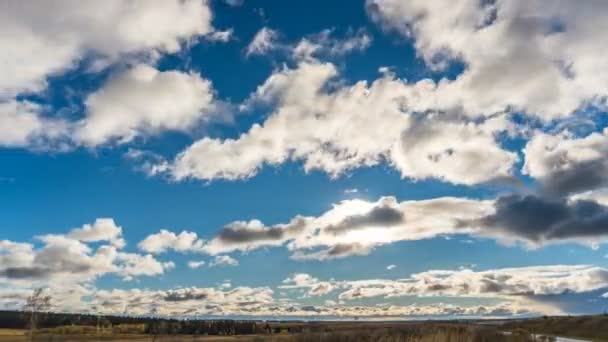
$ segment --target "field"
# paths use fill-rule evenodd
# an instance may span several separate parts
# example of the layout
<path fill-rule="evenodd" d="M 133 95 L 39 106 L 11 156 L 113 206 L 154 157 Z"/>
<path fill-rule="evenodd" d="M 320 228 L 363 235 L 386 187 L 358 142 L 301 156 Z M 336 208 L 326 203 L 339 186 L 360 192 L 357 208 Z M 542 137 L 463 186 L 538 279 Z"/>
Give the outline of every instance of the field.
<path fill-rule="evenodd" d="M 468 341 L 483 342 L 507 342 L 552 341 L 552 339 L 536 338 L 520 329 L 507 333 L 495 327 L 476 324 L 438 323 L 388 323 L 353 322 L 339 323 L 326 322 L 322 323 L 272 323 L 272 333 L 263 334 L 236 336 L 157 335 L 135 333 L 125 334 L 114 333 L 110 330 L 95 332 L 89 327 L 59 327 L 52 329 L 42 329 L 34 337 L 34 341 L 54 341 L 58 342 L 77 341 L 121 341 L 128 342 L 147 341 L 162 342 L 185 341 L 290 341 L 299 342 L 328 341 L 347 342 L 351 341 L 412 342 L 464 342 Z M 0 331 L 0 341 L 27 341 L 26 330 L 5 329 Z M 297 332 L 291 332 L 287 329 L 292 331 L 297 326 Z"/>
<path fill-rule="evenodd" d="M 34 335 L 33 341 L 146 341 L 161 342 L 184 341 L 272 341 L 317 342 L 330 341 L 347 342 L 351 341 L 410 342 L 492 342 L 567 341 L 565 337 L 574 338 L 580 341 L 608 342 L 608 315 L 563 317 L 544 317 L 520 320 L 422 321 L 376 322 L 355 321 L 347 322 L 264 321 L 226 320 L 181 320 L 164 318 L 113 316 L 100 317 L 88 315 L 50 313 L 41 315 L 38 328 Z M 6 312 L 0 312 L 0 342 L 11 341 L 11 342 L 28 341 L 26 326 L 27 316 L 22 312 Z"/>

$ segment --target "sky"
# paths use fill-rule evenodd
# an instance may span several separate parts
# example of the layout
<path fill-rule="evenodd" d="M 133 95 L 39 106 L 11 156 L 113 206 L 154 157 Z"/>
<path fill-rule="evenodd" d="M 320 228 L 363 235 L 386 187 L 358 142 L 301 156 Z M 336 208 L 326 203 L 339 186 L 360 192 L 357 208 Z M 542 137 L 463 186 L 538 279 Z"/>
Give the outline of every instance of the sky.
<path fill-rule="evenodd" d="M 53 311 L 184 317 L 335 319 L 406 319 L 483 318 L 602 313 L 608 310 L 608 62 L 605 58 L 608 5 L 605 1 L 456 1 L 391 0 L 339 1 L 199 0 L 50 1 L 0 2 L 0 273 L 0 309 L 19 309 L 35 288 L 43 288 L 53 297 Z"/>

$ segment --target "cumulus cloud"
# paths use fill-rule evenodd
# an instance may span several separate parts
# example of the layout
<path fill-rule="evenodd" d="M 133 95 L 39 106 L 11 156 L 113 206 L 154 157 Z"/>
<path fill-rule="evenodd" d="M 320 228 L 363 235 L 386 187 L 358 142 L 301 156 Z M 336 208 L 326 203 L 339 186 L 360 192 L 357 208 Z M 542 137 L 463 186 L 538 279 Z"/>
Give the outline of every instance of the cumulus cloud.
<path fill-rule="evenodd" d="M 179 234 L 163 229 L 158 233 L 149 235 L 143 240 L 139 242 L 138 246 L 140 250 L 150 253 L 157 254 L 171 250 L 181 252 L 194 252 L 201 251 L 204 241 L 198 238 L 197 234 L 194 232 L 183 231 Z"/>
<path fill-rule="evenodd" d="M 608 236 L 608 207 L 591 200 L 582 200 L 553 199 L 531 195 L 509 195 L 497 199 L 494 204 L 495 212 L 476 221 L 483 227 L 484 233 L 504 235 L 504 239 L 523 240 L 532 244 L 540 244 L 555 241 L 580 241 L 591 245 L 603 240 Z"/>
<path fill-rule="evenodd" d="M 608 128 L 601 132 L 591 134 L 584 137 L 574 137 L 566 133 L 555 135 L 539 132 L 528 142 L 524 150 L 525 158 L 525 164 L 522 171 L 538 180 L 544 192 L 550 195 L 564 196 L 569 194 L 591 190 L 604 186 L 608 184 L 608 163 L 605 158 L 608 154 Z"/>
<path fill-rule="evenodd" d="M 607 69 L 605 59 L 598 48 L 598 33 L 605 24 L 603 18 L 608 10 L 606 3 L 595 1 L 587 6 L 578 6 L 574 3 L 560 2 L 548 7 L 543 4 L 523 0 L 482 2 L 466 0 L 453 1 L 448 4 L 424 1 L 367 0 L 367 8 L 371 18 L 385 28 L 396 31 L 413 40 L 417 51 L 431 68 L 443 69 L 456 60 L 465 64 L 465 71 L 453 81 L 440 83 L 437 90 L 441 97 L 442 105 L 457 105 L 470 115 L 489 114 L 513 108 L 547 119 L 569 115 L 586 101 L 591 101 L 607 94 L 608 88 L 603 71 Z"/>
<path fill-rule="evenodd" d="M 67 235 L 66 237 L 85 242 L 108 241 L 120 248 L 124 247 L 125 243 L 124 239 L 122 237 L 122 228 L 116 225 L 113 219 L 109 218 L 99 218 L 92 224 L 86 224 L 79 228 L 72 229 Z"/>
<path fill-rule="evenodd" d="M 284 246 L 292 253 L 291 258 L 301 261 L 316 260 L 322 261 L 360 255 L 367 255 L 377 247 L 402 241 L 414 241 L 454 235 L 468 235 L 474 237 L 494 239 L 502 243 L 522 242 L 529 247 L 539 247 L 547 244 L 574 242 L 594 246 L 604 241 L 608 235 L 608 210 L 606 206 L 591 199 L 579 198 L 553 198 L 530 194 L 526 195 L 513 194 L 501 196 L 493 200 L 478 200 L 462 198 L 444 197 L 426 200 L 416 200 L 399 202 L 393 197 L 383 197 L 374 202 L 356 199 L 342 201 L 318 216 L 297 216 L 287 223 L 268 226 L 257 220 L 247 222 L 237 221 L 226 226 L 200 248 L 201 252 L 213 255 L 237 251 L 246 252 L 260 248 Z M 581 196 L 595 196 L 592 194 L 582 194 Z"/>
<path fill-rule="evenodd" d="M 532 305 L 508 301 L 497 304 L 465 306 L 453 304 L 435 303 L 424 305 L 391 305 L 387 304 L 371 305 L 340 305 L 330 300 L 324 305 L 314 305 L 289 301 L 275 300 L 273 289 L 266 287 L 237 287 L 228 289 L 220 287 L 212 288 L 190 287 L 163 290 L 131 289 L 97 289 L 88 287 L 74 287 L 67 289 L 56 288 L 48 289 L 53 295 L 52 310 L 57 311 L 134 315 L 157 315 L 177 317 L 191 317 L 197 315 L 230 316 L 316 317 L 320 319 L 328 319 L 360 317 L 365 318 L 383 318 L 392 317 L 402 319 L 406 317 L 501 317 L 524 316 L 546 312 Z M 0 289 L 0 309 L 17 309 L 30 294 L 30 290 L 14 290 Z"/>
<path fill-rule="evenodd" d="M 120 143 L 128 142 L 140 135 L 157 133 L 168 130 L 176 130 L 181 131 L 189 129 L 198 123 L 208 120 L 212 113 L 214 105 L 213 93 L 210 82 L 193 73 L 185 73 L 174 71 L 161 72 L 152 67 L 145 65 L 138 65 L 112 79 L 99 90 L 86 98 L 87 116 L 78 126 L 76 133 L 77 140 L 89 146 L 95 146 L 114 140 Z"/>
<path fill-rule="evenodd" d="M 204 35 L 214 31 L 211 24 L 212 14 L 206 1 L 192 0 L 181 1 L 175 0 L 166 1 L 162 0 L 126 2 L 114 0 L 101 2 L 88 0 L 80 3 L 77 7 L 69 0 L 58 0 L 41 4 L 22 4 L 18 6 L 8 3 L 0 4 L 0 30 L 6 34 L 0 45 L 3 52 L 2 74 L 4 75 L 0 81 L 0 93 L 4 94 L 25 91 L 37 91 L 43 89 L 47 76 L 60 72 L 70 67 L 87 53 L 92 51 L 107 58 L 116 58 L 123 54 L 154 51 L 163 52 L 175 52 L 179 50 L 181 42 L 195 37 Z"/>
<path fill-rule="evenodd" d="M 293 253 L 292 258 L 300 260 L 325 260 L 350 256 L 368 254 L 374 247 L 399 241 L 426 239 L 445 234 L 463 234 L 474 232 L 473 228 L 463 227 L 462 221 L 489 215 L 493 212 L 491 201 L 481 201 L 446 197 L 422 201 L 405 201 L 400 203 L 393 197 L 384 197 L 375 202 L 370 202 L 357 199 L 342 201 L 326 212 L 317 217 L 307 217 L 297 216 L 288 223 L 267 227 L 257 220 L 248 223 L 238 222 L 227 226 L 223 229 L 203 247 L 204 251 L 211 254 L 225 253 L 237 250 L 244 251 L 265 247 L 286 245 Z"/>
<path fill-rule="evenodd" d="M 0 45 L 3 52 L 0 67 L 3 76 L 0 82 L 0 127 L 11 127 L 0 131 L 0 146 L 49 147 L 48 140 L 61 140 L 67 136 L 72 139 L 72 123 L 43 115 L 41 107 L 18 98 L 21 94 L 40 92 L 46 88 L 48 77 L 59 75 L 75 67 L 84 60 L 92 71 L 122 60 L 154 60 L 164 53 L 174 53 L 180 50 L 182 43 L 200 37 L 218 40 L 219 34 L 211 24 L 212 14 L 207 2 L 198 0 L 140 1 L 128 2 L 114 0 L 101 2 L 89 0 L 80 2 L 78 7 L 68 0 L 56 0 L 39 4 L 23 4 L 17 5 L 6 3 L 0 5 L 0 30 L 5 33 Z M 154 120 L 142 120 L 141 105 L 126 113 L 124 100 L 122 110 L 120 118 L 114 117 L 119 123 L 112 124 L 107 118 L 108 114 L 97 107 L 95 113 L 107 119 L 96 116 L 95 127 L 88 127 L 80 138 L 88 138 L 87 142 L 93 144 L 113 135 L 110 130 L 122 130 L 116 138 L 126 139 L 144 124 L 150 129 L 166 128 L 155 126 Z M 133 124 L 134 120 L 140 124 L 122 129 L 122 124 Z M 92 128 L 101 130 L 93 138 Z M 140 115 L 133 119 L 127 118 L 135 112 Z M 111 110 L 106 103 L 104 110 Z M 113 106 L 112 111 L 121 109 Z M 146 101 L 156 98 L 152 95 Z M 139 100 L 143 100 L 140 90 Z M 103 106 L 97 101 L 96 106 Z"/>
<path fill-rule="evenodd" d="M 255 35 L 252 40 L 246 48 L 246 56 L 257 55 L 262 55 L 267 53 L 275 48 L 276 41 L 278 38 L 279 32 L 275 30 L 271 29 L 267 27 L 262 27 Z"/>
<path fill-rule="evenodd" d="M 295 46 L 286 47 L 291 53 L 294 59 L 299 60 L 314 60 L 321 57 L 333 57 L 345 55 L 355 51 L 362 51 L 367 49 L 372 43 L 372 36 L 364 29 L 360 29 L 355 31 L 351 30 L 342 38 L 334 38 L 335 29 L 327 29 L 315 34 L 302 38 Z"/>
<path fill-rule="evenodd" d="M 283 285 L 279 286 L 279 288 L 284 289 L 306 289 L 308 296 L 318 296 L 325 295 L 333 291 L 337 287 L 330 282 L 324 281 L 319 281 L 319 279 L 313 277 L 308 274 L 300 273 L 299 274 L 295 274 L 287 279 L 283 280 Z"/>
<path fill-rule="evenodd" d="M 192 260 L 187 263 L 187 266 L 192 269 L 197 269 L 202 267 L 207 263 L 204 261 L 196 261 Z"/>
<path fill-rule="evenodd" d="M 212 239 L 203 247 L 204 251 L 212 254 L 225 253 L 239 250 L 244 252 L 266 246 L 280 246 L 287 240 L 294 238 L 300 234 L 305 227 L 306 223 L 304 219 L 297 217 L 287 224 L 281 224 L 267 228 L 263 223 L 258 220 L 252 220 L 247 222 L 241 221 L 237 221 L 227 225 Z"/>
<path fill-rule="evenodd" d="M 530 298 L 534 296 L 552 296 L 567 293 L 585 293 L 608 288 L 608 270 L 599 267 L 587 265 L 552 265 L 550 266 L 536 266 L 498 269 L 482 271 L 474 271 L 470 269 L 448 270 L 432 270 L 413 274 L 408 278 L 394 280 L 388 279 L 370 279 L 343 281 L 331 280 L 326 281 L 315 278 L 307 274 L 298 274 L 284 280 L 284 285 L 279 288 L 296 289 L 304 291 L 308 296 L 324 295 L 328 292 L 312 292 L 311 290 L 319 287 L 339 291 L 338 298 L 342 300 L 353 300 L 378 297 L 389 298 L 393 297 L 414 296 L 493 297 L 504 297 L 505 299 Z"/>
<path fill-rule="evenodd" d="M 57 119 L 49 119 L 43 118 L 39 113 L 43 110 L 39 105 L 25 101 L 17 101 L 13 100 L 3 101 L 0 94 L 0 146 L 16 147 L 36 145 L 42 145 L 45 140 L 55 139 L 60 137 L 67 133 L 67 125 L 63 120 Z"/>
<path fill-rule="evenodd" d="M 209 265 L 211 267 L 235 266 L 238 266 L 239 264 L 238 260 L 237 260 L 230 256 L 226 255 L 217 255 Z"/>
<path fill-rule="evenodd" d="M 386 160 L 401 172 L 403 176 L 416 179 L 437 178 L 459 184 L 476 184 L 510 176 L 511 170 L 518 158 L 516 154 L 502 149 L 497 140 L 497 133 L 512 130 L 508 120 L 501 116 L 479 121 L 456 121 L 445 115 L 415 115 L 415 111 L 428 111 L 427 95 L 434 92 L 432 81 L 422 81 L 416 84 L 408 84 L 403 80 L 395 79 L 393 74 L 386 74 L 370 84 L 362 81 L 352 85 L 330 86 L 337 75 L 336 67 L 331 63 L 301 62 L 296 69 L 277 70 L 252 96 L 249 102 L 270 104 L 276 109 L 262 124 L 256 124 L 236 139 L 219 139 L 203 138 L 193 144 L 177 156 L 167 170 L 175 179 L 195 178 L 207 180 L 220 179 L 234 180 L 252 177 L 265 165 L 277 165 L 292 160 L 303 161 L 305 171 L 322 170 L 334 177 L 354 168 L 376 165 Z"/>
<path fill-rule="evenodd" d="M 113 274 L 128 280 L 140 276 L 153 276 L 162 274 L 174 267 L 173 263 L 157 261 L 152 255 L 143 255 L 121 251 L 125 244 L 121 234 L 122 230 L 116 225 L 112 219 L 97 219 L 94 224 L 87 224 L 80 228 L 76 228 L 65 234 L 50 234 L 36 237 L 43 245 L 37 249 L 33 244 L 4 240 L 0 242 L 0 283 L 31 286 L 40 285 L 56 285 L 61 283 L 80 284 L 89 284 L 97 278 L 106 274 Z M 102 244 L 94 248 L 88 242 L 109 242 L 110 244 Z"/>

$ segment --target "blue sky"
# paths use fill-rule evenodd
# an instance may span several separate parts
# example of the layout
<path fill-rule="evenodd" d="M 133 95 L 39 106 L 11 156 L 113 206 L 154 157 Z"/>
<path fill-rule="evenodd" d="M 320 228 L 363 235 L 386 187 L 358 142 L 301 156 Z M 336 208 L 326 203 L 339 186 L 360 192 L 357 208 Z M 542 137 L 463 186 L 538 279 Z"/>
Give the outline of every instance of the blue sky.
<path fill-rule="evenodd" d="M 458 1 L 440 6 L 422 1 L 373 0 L 345 3 L 337 1 L 110 1 L 105 4 L 59 0 L 51 5 L 0 5 L 0 31 L 8 35 L 0 44 L 7 53 L 0 61 L 6 78 L 0 84 L 0 271 L 1 308 L 15 308 L 34 287 L 45 287 L 54 294 L 56 310 L 143 314 L 311 317 L 483 317 L 604 312 L 608 306 L 608 250 L 604 244 L 608 231 L 605 97 L 608 93 L 599 24 L 608 8 L 602 1 L 578 7 L 562 1 L 549 9 L 526 3 Z"/>

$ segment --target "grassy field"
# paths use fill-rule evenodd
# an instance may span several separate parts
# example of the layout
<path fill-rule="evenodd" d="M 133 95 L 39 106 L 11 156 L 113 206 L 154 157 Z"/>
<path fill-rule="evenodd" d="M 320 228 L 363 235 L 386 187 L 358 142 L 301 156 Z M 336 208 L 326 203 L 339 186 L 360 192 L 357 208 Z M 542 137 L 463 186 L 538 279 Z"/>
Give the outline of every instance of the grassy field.
<path fill-rule="evenodd" d="M 88 332 L 77 334 L 62 327 L 56 328 L 56 332 L 46 329 L 35 335 L 34 341 L 54 341 L 58 342 L 77 341 L 122 341 L 126 342 L 147 341 L 161 342 L 194 341 L 272 341 L 317 342 L 321 341 L 334 342 L 366 341 L 395 342 L 399 341 L 410 342 L 465 342 L 469 341 L 482 342 L 522 342 L 533 341 L 529 336 L 519 335 L 506 335 L 495 328 L 471 325 L 445 324 L 436 324 L 364 323 L 315 323 L 303 332 L 287 334 L 283 333 L 264 335 L 234 336 L 191 336 L 186 335 L 166 336 L 154 336 L 138 334 L 120 334 L 108 333 L 92 334 Z M 25 330 L 0 330 L 0 341 L 27 341 Z"/>
<path fill-rule="evenodd" d="M 508 321 L 500 325 L 501 328 L 506 330 L 521 329 L 534 333 L 540 333 L 558 336 L 577 338 L 598 342 L 608 342 L 608 315 L 595 315 L 593 316 L 574 316 L 552 317 L 544 317 L 519 321 Z"/>
<path fill-rule="evenodd" d="M 54 341 L 58 342 L 77 341 L 132 341 L 174 342 L 181 341 L 244 341 L 345 342 L 355 341 L 404 342 L 525 342 L 555 341 L 550 336 L 570 337 L 588 341 L 608 342 L 608 316 L 579 316 L 577 317 L 550 317 L 522 320 L 465 322 L 288 322 L 258 322 L 266 328 L 266 332 L 255 335 L 226 336 L 218 335 L 209 336 L 193 335 L 169 335 L 165 334 L 153 335 L 143 333 L 145 325 L 139 324 L 126 324 L 98 329 L 89 325 L 71 325 L 40 329 L 35 333 L 34 341 Z M 27 341 L 26 331 L 15 329 L 0 329 L 0 342 L 12 342 Z"/>

